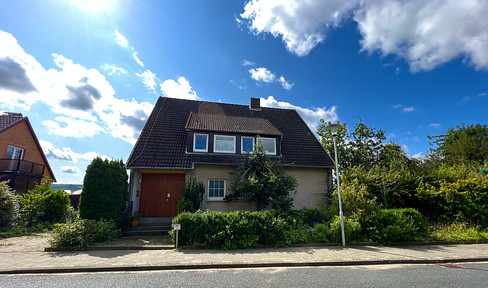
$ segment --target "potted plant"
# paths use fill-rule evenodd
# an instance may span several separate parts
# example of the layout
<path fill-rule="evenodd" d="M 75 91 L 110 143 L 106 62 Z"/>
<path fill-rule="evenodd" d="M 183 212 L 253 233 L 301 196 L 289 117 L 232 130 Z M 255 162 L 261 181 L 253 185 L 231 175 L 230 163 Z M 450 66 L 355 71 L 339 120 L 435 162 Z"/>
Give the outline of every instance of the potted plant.
<path fill-rule="evenodd" d="M 139 225 L 139 221 L 141 217 L 141 215 L 138 211 L 131 213 L 128 218 L 129 222 L 130 220 L 131 227 L 137 227 Z"/>

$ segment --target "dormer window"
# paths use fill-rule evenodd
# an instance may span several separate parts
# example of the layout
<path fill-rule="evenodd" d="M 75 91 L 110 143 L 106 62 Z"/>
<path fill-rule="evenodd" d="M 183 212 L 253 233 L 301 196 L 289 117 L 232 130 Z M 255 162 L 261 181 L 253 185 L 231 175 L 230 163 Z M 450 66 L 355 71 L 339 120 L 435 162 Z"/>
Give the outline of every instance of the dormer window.
<path fill-rule="evenodd" d="M 268 154 L 272 155 L 276 155 L 276 139 L 274 138 L 261 138 L 261 145 L 263 145 L 265 153 Z"/>
<path fill-rule="evenodd" d="M 208 152 L 208 135 L 206 134 L 194 134 L 193 149 L 194 152 Z"/>
<path fill-rule="evenodd" d="M 241 153 L 244 154 L 248 152 L 250 153 L 253 152 L 254 148 L 254 137 L 243 137 L 245 136 L 241 137 Z"/>
<path fill-rule="evenodd" d="M 214 138 L 214 152 L 219 153 L 236 153 L 236 148 L 235 142 L 236 144 L 236 138 L 235 136 L 231 136 L 215 135 Z"/>

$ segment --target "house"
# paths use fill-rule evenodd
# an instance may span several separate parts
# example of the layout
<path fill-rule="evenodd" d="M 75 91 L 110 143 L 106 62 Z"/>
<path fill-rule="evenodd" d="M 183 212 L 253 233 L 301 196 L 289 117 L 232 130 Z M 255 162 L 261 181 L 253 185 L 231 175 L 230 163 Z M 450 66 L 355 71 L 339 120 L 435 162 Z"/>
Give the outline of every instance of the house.
<path fill-rule="evenodd" d="M 9 185 L 13 189 L 19 194 L 23 194 L 32 189 L 44 179 L 49 179 L 56 180 L 32 127 L 27 117 L 23 117 L 21 113 L 0 112 L 0 181 L 10 180 Z"/>
<path fill-rule="evenodd" d="M 331 190 L 331 171 L 333 161 L 303 120 L 295 110 L 260 107 L 260 99 L 251 98 L 250 106 L 187 100 L 160 97 L 146 123 L 127 161 L 127 167 L 130 171 L 130 198 L 132 211 L 139 211 L 143 217 L 171 217 L 177 214 L 178 204 L 186 177 L 195 177 L 205 185 L 205 193 L 201 209 L 224 211 L 247 210 L 255 210 L 255 204 L 238 201 L 227 202 L 223 199 L 231 190 L 232 176 L 231 174 L 244 159 L 248 151 L 252 151 L 258 135 L 270 159 L 281 160 L 285 168 L 285 172 L 296 177 L 299 185 L 296 193 L 292 195 L 295 209 L 307 208 L 316 208 L 318 203 L 324 202 L 324 195 Z"/>

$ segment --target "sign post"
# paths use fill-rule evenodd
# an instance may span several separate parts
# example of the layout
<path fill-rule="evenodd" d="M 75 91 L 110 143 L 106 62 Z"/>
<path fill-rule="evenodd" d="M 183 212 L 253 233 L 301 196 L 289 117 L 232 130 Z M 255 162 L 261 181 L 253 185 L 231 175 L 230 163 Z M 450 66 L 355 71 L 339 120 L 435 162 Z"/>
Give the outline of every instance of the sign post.
<path fill-rule="evenodd" d="M 178 231 L 181 230 L 181 224 L 174 224 L 173 226 L 173 230 L 177 231 L 176 232 L 176 240 L 175 249 L 178 249 Z"/>

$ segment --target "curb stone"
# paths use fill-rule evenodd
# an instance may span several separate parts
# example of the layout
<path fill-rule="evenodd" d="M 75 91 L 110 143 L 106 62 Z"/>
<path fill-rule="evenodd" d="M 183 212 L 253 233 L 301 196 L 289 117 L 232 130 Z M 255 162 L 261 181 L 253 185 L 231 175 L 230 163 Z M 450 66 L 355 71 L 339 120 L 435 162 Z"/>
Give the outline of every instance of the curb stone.
<path fill-rule="evenodd" d="M 262 268 L 285 267 L 316 267 L 321 266 L 325 267 L 338 266 L 354 266 L 377 265 L 406 264 L 435 264 L 450 263 L 473 262 L 488 262 L 488 257 L 482 257 L 478 258 L 464 258 L 444 259 L 430 260 L 426 259 L 412 260 L 393 260 L 349 261 L 316 262 L 300 263 L 291 262 L 277 263 L 251 263 L 245 264 L 241 263 L 237 264 L 213 264 L 191 265 L 157 266 L 132 266 L 110 267 L 63 268 L 29 269 L 21 269 L 6 271 L 0 271 L 0 275 L 11 274 L 48 274 L 71 273 L 109 272 L 128 272 L 151 271 L 187 270 L 227 269 L 240 268 Z"/>

